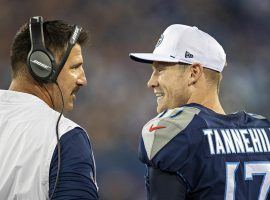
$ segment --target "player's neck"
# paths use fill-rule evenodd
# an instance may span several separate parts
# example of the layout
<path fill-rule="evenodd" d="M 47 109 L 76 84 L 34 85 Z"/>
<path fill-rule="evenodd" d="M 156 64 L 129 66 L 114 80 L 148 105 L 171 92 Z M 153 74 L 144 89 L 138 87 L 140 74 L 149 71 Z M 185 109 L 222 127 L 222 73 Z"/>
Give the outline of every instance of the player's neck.
<path fill-rule="evenodd" d="M 214 92 L 206 92 L 208 93 L 203 92 L 202 93 L 198 93 L 191 95 L 190 100 L 189 98 L 188 104 L 191 103 L 196 103 L 208 108 L 212 110 L 217 113 L 225 115 L 226 114 L 222 107 L 220 102 L 219 99 L 218 94 Z"/>

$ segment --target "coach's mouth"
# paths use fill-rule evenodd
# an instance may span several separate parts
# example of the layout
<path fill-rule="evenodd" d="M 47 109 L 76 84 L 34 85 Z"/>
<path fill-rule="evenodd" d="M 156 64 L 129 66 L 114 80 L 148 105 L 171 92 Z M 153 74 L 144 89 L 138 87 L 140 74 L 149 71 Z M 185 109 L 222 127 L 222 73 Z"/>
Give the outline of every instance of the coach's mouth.
<path fill-rule="evenodd" d="M 80 88 L 79 86 L 78 86 L 74 88 L 71 93 L 71 96 L 76 97 L 76 95 L 78 92 Z"/>

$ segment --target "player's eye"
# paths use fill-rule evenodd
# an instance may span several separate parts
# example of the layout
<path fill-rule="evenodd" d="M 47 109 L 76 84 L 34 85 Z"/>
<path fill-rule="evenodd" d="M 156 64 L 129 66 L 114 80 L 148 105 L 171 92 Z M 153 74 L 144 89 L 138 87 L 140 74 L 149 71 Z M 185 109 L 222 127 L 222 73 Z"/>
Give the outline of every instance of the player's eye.
<path fill-rule="evenodd" d="M 161 72 L 165 70 L 165 68 L 163 67 L 158 67 L 157 70 L 159 72 Z"/>

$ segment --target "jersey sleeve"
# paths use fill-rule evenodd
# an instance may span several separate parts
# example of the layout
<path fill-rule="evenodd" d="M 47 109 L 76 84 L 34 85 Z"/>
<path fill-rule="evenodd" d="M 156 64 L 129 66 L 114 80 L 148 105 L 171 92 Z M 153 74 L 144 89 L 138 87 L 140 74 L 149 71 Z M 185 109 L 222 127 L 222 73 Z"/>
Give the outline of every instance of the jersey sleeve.
<path fill-rule="evenodd" d="M 148 122 L 144 127 L 142 131 L 142 139 L 139 148 L 139 157 L 142 162 L 148 165 L 159 169 L 163 171 L 174 172 L 180 172 L 195 155 L 199 145 L 201 138 L 198 133 L 196 136 L 197 129 L 198 130 L 205 126 L 205 122 L 199 117 L 198 118 L 199 109 L 192 107 L 182 107 L 166 111 Z"/>
<path fill-rule="evenodd" d="M 173 173 L 167 172 L 162 171 L 156 168 L 151 167 L 147 167 L 146 181 L 147 193 L 147 199 L 150 200 L 165 200 L 163 199 L 170 200 L 186 200 L 187 191 L 187 187 L 183 180 L 180 177 Z"/>
<path fill-rule="evenodd" d="M 95 176 L 95 163 L 90 143 L 87 134 L 82 128 L 76 127 L 65 134 L 60 138 L 61 148 L 61 164 L 59 178 L 57 188 L 54 194 L 54 199 L 60 200 L 69 199 L 78 199 L 93 200 L 98 199 L 98 190 L 96 185 Z M 57 145 L 51 160 L 49 178 L 49 196 L 51 196 L 54 188 L 56 176 L 57 174 L 58 160 Z"/>

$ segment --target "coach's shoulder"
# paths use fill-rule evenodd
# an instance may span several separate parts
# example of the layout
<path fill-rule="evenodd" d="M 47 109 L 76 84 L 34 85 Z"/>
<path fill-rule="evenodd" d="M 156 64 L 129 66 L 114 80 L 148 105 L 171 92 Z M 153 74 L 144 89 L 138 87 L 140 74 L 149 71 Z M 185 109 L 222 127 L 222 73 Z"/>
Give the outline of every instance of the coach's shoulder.
<path fill-rule="evenodd" d="M 60 132 L 64 134 L 65 133 L 69 132 L 69 131 L 78 127 L 78 128 L 82 129 L 83 132 L 86 132 L 86 130 L 85 130 L 79 125 L 73 121 L 63 116 L 62 116 L 59 124 L 59 128 Z"/>

